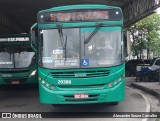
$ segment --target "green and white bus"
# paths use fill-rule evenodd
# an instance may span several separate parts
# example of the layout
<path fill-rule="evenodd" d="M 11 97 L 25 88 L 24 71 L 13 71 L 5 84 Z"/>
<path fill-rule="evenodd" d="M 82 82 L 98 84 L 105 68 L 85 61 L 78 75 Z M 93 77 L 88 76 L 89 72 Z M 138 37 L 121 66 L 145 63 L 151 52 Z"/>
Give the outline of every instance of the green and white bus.
<path fill-rule="evenodd" d="M 122 10 L 118 7 L 109 6 L 105 5 L 94 5 L 75 5 L 55 7 L 50 9 L 40 11 L 37 16 L 38 26 L 38 51 L 39 57 L 38 74 L 40 97 L 40 102 L 48 104 L 80 104 L 101 103 L 110 102 L 113 104 L 118 104 L 118 102 L 123 101 L 125 97 L 125 71 L 124 66 L 123 43 L 123 35 L 122 37 L 123 29 L 123 21 Z"/>
<path fill-rule="evenodd" d="M 14 34 L 10 35 L 1 35 L 0 38 L 0 85 L 7 84 L 15 84 L 32 83 L 36 83 L 38 82 L 37 73 L 37 56 L 36 49 L 31 45 L 31 41 L 29 35 L 27 34 Z"/>

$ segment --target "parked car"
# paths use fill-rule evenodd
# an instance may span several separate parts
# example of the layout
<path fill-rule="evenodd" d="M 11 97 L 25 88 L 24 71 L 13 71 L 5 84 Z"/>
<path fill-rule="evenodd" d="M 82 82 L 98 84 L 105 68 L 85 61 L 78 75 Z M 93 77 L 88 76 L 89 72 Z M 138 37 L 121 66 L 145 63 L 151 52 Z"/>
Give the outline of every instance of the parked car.
<path fill-rule="evenodd" d="M 153 70 L 155 70 L 159 69 L 160 65 L 160 58 L 154 58 L 149 62 L 151 63 L 147 63 L 146 60 L 144 64 L 139 64 L 136 66 L 136 70 L 137 72 L 141 70 L 142 66 L 144 68 L 149 67 Z"/>
<path fill-rule="evenodd" d="M 150 64 L 150 67 L 154 70 L 155 70 L 159 69 L 160 65 L 160 58 L 153 58 Z"/>
<path fill-rule="evenodd" d="M 149 59 L 144 59 L 146 60 L 142 59 L 144 60 L 140 59 L 136 59 L 134 60 L 128 60 L 130 61 L 126 62 L 125 67 L 125 72 L 126 76 L 129 76 L 134 75 L 135 77 L 136 73 L 136 68 L 138 64 L 150 64 L 151 60 Z"/>
<path fill-rule="evenodd" d="M 137 82 L 137 78 L 138 79 L 142 81 L 152 81 L 150 80 L 155 81 L 157 81 L 159 77 L 159 73 L 160 63 L 160 58 L 154 58 L 152 59 L 150 64 L 138 64 L 136 68 L 136 74 L 137 72 L 136 79 Z"/>

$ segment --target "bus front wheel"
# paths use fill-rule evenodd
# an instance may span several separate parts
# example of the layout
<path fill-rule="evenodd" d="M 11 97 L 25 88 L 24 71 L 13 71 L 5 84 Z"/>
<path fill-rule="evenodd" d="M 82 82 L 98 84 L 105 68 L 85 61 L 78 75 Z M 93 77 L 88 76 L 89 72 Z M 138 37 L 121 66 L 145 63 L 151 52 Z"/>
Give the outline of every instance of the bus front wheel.
<path fill-rule="evenodd" d="M 56 104 L 52 104 L 53 107 L 61 107 L 63 105 Z"/>
<path fill-rule="evenodd" d="M 110 104 L 114 106 L 118 105 L 120 103 L 118 102 L 111 102 Z"/>

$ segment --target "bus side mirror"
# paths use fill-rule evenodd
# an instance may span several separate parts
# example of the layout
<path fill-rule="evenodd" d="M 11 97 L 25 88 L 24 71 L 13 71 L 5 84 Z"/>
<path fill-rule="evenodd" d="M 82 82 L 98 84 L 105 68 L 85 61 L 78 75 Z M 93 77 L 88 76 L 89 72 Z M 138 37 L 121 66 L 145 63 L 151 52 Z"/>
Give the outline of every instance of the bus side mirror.
<path fill-rule="evenodd" d="M 33 39 L 32 43 L 35 48 L 37 48 L 37 44 L 36 39 Z"/>
<path fill-rule="evenodd" d="M 124 45 L 124 56 L 127 57 L 128 56 L 127 47 L 127 37 L 125 33 L 123 33 L 123 37 Z"/>
<path fill-rule="evenodd" d="M 31 43 L 33 47 L 37 50 L 38 45 L 37 42 L 37 37 L 35 31 L 32 31 L 31 34 Z"/>
<path fill-rule="evenodd" d="M 123 34 L 124 36 L 123 35 L 124 39 L 123 37 L 124 41 L 124 48 L 126 58 L 128 56 L 130 56 L 131 52 L 131 43 L 130 32 L 128 31 Z"/>

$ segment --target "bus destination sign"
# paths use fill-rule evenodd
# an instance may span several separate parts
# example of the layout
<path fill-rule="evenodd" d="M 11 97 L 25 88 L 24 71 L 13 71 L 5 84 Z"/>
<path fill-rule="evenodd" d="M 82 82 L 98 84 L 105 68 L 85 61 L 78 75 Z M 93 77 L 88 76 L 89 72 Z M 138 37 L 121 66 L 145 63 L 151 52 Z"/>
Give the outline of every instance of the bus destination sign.
<path fill-rule="evenodd" d="M 96 9 L 92 10 L 88 9 L 86 10 L 76 10 L 72 11 L 74 10 L 59 11 L 43 13 L 39 14 L 39 21 L 40 23 L 51 22 L 64 22 L 85 21 L 90 21 L 107 20 L 121 20 L 122 18 L 122 14 L 120 10 L 118 9 L 102 9 L 94 10 Z"/>
<path fill-rule="evenodd" d="M 11 38 L 0 38 L 0 42 L 9 42 L 22 41 L 22 42 L 25 41 L 29 41 L 29 37 L 13 37 Z"/>

